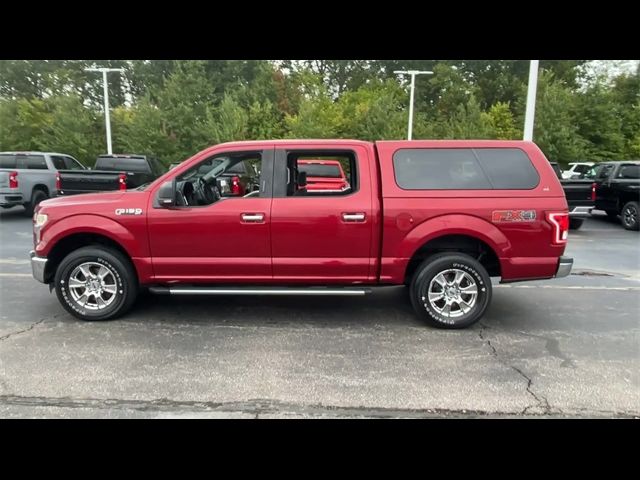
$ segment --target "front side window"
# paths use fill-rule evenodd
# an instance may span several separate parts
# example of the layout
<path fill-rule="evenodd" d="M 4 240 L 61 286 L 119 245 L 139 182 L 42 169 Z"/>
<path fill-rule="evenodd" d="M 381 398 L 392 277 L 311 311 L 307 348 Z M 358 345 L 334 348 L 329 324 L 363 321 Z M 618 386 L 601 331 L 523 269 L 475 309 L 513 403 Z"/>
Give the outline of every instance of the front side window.
<path fill-rule="evenodd" d="M 232 198 L 238 198 L 259 197 L 261 193 L 261 183 L 260 178 L 253 169 L 253 174 L 237 174 L 237 164 L 245 162 L 251 165 L 259 165 L 262 161 L 262 156 L 260 152 L 239 152 L 221 154 L 205 159 L 176 178 L 176 190 L 177 198 L 175 203 L 179 206 L 207 206 L 221 200 Z"/>

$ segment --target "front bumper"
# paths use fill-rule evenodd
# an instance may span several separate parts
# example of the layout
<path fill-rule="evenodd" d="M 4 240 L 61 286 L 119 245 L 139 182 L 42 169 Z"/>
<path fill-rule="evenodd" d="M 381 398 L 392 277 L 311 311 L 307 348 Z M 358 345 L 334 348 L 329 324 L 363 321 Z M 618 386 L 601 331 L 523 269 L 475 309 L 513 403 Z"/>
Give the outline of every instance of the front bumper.
<path fill-rule="evenodd" d="M 570 274 L 573 264 L 573 258 L 561 256 L 559 260 L 558 268 L 554 278 L 559 278 L 568 276 Z"/>
<path fill-rule="evenodd" d="M 47 258 L 41 257 L 36 256 L 35 250 L 30 251 L 32 273 L 33 277 L 37 280 L 42 283 L 46 283 L 45 280 L 45 270 L 47 262 Z"/>

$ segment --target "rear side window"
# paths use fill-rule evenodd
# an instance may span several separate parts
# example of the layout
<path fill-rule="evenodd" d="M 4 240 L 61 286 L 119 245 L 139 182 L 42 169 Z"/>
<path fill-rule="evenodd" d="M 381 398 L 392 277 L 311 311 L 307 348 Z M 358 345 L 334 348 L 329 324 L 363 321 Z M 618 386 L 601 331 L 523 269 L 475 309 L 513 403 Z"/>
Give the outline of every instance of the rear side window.
<path fill-rule="evenodd" d="M 401 149 L 394 154 L 393 159 L 396 182 L 400 188 L 408 190 L 422 190 L 527 189 L 535 188 L 539 182 L 539 176 L 527 155 L 520 149 L 483 148 L 479 149 L 462 148 L 442 149 Z"/>
<path fill-rule="evenodd" d="M 70 170 L 82 170 L 84 169 L 82 165 L 77 161 L 71 157 L 64 157 L 65 167 Z"/>
<path fill-rule="evenodd" d="M 623 165 L 620 169 L 617 178 L 626 179 L 636 179 L 640 178 L 640 165 Z"/>
<path fill-rule="evenodd" d="M 17 167 L 15 155 L 10 155 L 2 154 L 4 155 L 0 155 L 0 168 L 15 168 Z"/>
<path fill-rule="evenodd" d="M 612 171 L 614 167 L 615 166 L 610 164 L 606 164 L 601 166 L 597 172 L 597 178 L 599 179 L 603 179 L 608 178 Z"/>
<path fill-rule="evenodd" d="M 17 168 L 22 169 L 26 169 L 47 170 L 47 165 L 44 156 L 40 155 L 19 155 L 16 157 L 17 163 Z"/>
<path fill-rule="evenodd" d="M 59 170 L 63 170 L 68 168 L 65 163 L 65 159 L 63 157 L 57 156 L 52 156 L 50 157 L 55 169 Z"/>

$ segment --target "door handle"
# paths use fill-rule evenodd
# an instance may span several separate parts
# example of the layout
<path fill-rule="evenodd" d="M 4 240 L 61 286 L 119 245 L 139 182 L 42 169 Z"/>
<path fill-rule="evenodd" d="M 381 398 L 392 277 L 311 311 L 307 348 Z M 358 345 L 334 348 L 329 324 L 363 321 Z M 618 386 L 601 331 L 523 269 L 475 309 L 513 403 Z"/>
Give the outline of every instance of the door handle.
<path fill-rule="evenodd" d="M 343 221 L 348 222 L 362 222 L 364 221 L 366 217 L 364 213 L 342 213 L 342 217 Z"/>
<path fill-rule="evenodd" d="M 264 221 L 264 214 L 262 213 L 245 213 L 241 215 L 242 221 L 245 223 L 260 223 Z"/>

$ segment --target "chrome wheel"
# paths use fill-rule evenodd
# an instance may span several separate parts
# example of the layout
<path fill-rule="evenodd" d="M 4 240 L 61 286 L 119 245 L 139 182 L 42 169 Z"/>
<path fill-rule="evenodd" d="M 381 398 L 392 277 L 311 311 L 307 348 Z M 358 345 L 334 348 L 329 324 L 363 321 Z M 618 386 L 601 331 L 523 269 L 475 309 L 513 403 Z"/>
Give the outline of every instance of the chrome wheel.
<path fill-rule="evenodd" d="M 630 227 L 634 226 L 638 220 L 638 212 L 635 206 L 629 204 L 624 210 L 622 215 L 624 224 Z"/>
<path fill-rule="evenodd" d="M 476 282 L 473 277 L 463 270 L 455 269 L 449 269 L 441 272 L 432 279 L 428 286 L 427 295 L 429 303 L 434 310 L 444 316 L 450 318 L 455 318 L 460 317 L 468 313 L 475 306 L 478 295 L 478 287 Z"/>
<path fill-rule="evenodd" d="M 94 262 L 85 262 L 78 266 L 71 272 L 68 282 L 68 289 L 73 300 L 80 306 L 89 310 L 101 310 L 106 308 L 113 303 L 117 296 L 117 292 L 116 275 L 111 269 L 100 263 Z"/>

